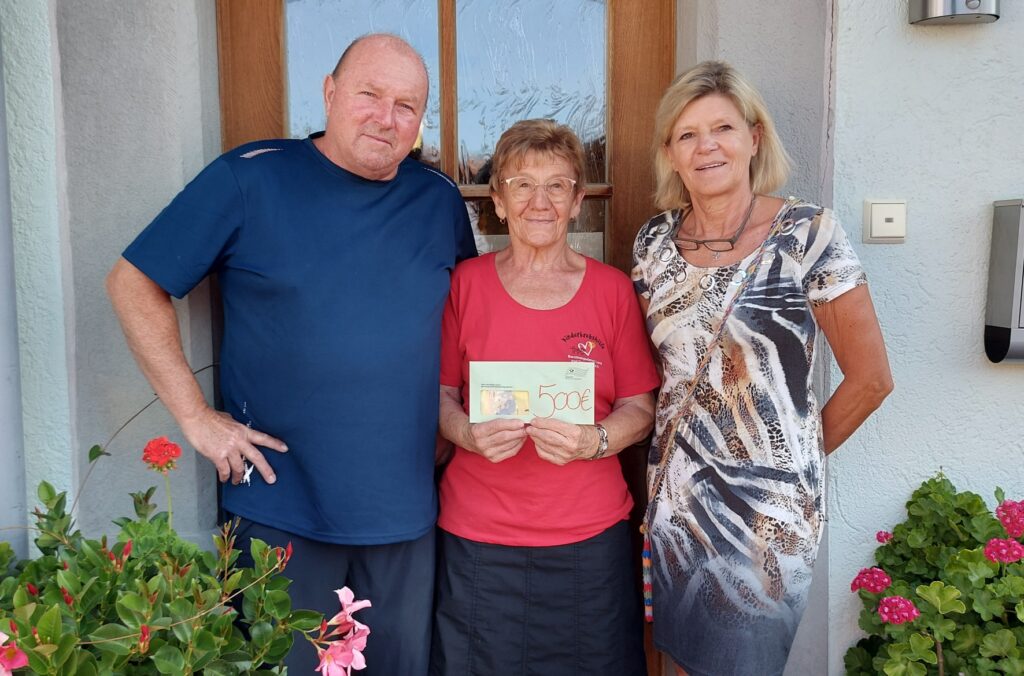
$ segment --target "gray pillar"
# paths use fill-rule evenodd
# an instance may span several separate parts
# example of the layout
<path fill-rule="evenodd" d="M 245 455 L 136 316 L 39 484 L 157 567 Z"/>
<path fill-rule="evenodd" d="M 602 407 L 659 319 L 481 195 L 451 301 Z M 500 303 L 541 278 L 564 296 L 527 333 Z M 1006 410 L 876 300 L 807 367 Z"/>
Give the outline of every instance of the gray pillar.
<path fill-rule="evenodd" d="M 23 557 L 27 555 L 27 533 L 22 527 L 26 525 L 26 513 L 20 380 L 14 270 L 13 265 L 13 238 L 10 205 L 5 99 L 3 85 L 3 57 L 0 49 L 0 541 L 10 542 L 17 555 Z"/>

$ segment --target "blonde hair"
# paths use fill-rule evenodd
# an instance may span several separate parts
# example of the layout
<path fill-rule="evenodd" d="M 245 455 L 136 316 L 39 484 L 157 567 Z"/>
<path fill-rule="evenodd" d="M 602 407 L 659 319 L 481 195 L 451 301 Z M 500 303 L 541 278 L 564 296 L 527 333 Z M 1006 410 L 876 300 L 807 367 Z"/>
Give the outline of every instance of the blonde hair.
<path fill-rule="evenodd" d="M 582 144 L 571 128 L 549 119 L 531 119 L 517 122 L 507 129 L 498 140 L 491 162 L 491 171 L 489 186 L 491 193 L 498 193 L 503 179 L 511 177 L 508 174 L 522 166 L 528 154 L 536 153 L 564 160 L 572 167 L 577 183 L 574 190 L 582 190 L 584 177 L 585 162 Z"/>
<path fill-rule="evenodd" d="M 740 73 L 727 63 L 720 61 L 705 61 L 682 74 L 665 91 L 658 106 L 655 123 L 654 154 L 656 181 L 655 201 L 659 209 L 684 209 L 690 206 L 691 198 L 688 190 L 672 166 L 666 151 L 674 125 L 686 106 L 698 99 L 709 94 L 720 94 L 730 98 L 749 126 L 761 125 L 761 135 L 757 154 L 750 160 L 750 182 L 753 193 L 771 193 L 783 186 L 788 178 L 791 163 L 762 97 Z"/>

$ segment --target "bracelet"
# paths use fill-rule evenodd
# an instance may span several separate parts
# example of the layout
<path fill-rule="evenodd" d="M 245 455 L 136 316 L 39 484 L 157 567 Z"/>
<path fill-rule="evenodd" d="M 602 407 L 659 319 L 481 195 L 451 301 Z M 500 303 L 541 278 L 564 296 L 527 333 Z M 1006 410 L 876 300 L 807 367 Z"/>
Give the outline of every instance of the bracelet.
<path fill-rule="evenodd" d="M 608 438 L 608 434 L 605 428 L 600 424 L 595 424 L 594 426 L 598 433 L 599 439 L 598 447 L 595 453 L 588 459 L 591 460 L 596 460 L 602 458 L 607 451 L 609 442 Z"/>

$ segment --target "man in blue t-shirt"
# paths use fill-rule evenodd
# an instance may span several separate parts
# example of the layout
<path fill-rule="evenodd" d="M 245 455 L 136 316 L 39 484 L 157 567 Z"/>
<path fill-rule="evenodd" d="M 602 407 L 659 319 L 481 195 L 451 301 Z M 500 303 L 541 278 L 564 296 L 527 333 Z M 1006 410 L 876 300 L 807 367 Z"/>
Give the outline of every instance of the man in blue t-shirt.
<path fill-rule="evenodd" d="M 346 585 L 374 604 L 358 617 L 373 630 L 366 651 L 369 673 L 415 675 L 427 672 L 431 625 L 436 499 L 432 478 L 438 403 L 440 321 L 454 262 L 475 254 L 466 209 L 456 186 L 446 175 L 407 157 L 416 140 L 427 100 L 428 78 L 422 58 L 399 37 L 377 34 L 355 40 L 324 82 L 326 130 L 304 139 L 253 142 L 222 155 L 190 182 L 124 252 L 107 279 L 108 292 L 140 367 L 195 449 L 217 467 L 225 510 L 241 518 L 239 543 L 247 553 L 248 537 L 295 549 L 288 570 L 294 607 L 314 608 L 333 616 L 339 606 L 333 590 Z M 206 402 L 184 356 L 172 296 L 181 298 L 210 273 L 218 274 L 225 312 L 220 364 L 224 412 L 214 411 Z M 286 663 L 302 671 L 315 668 L 317 655 L 301 640 Z"/>

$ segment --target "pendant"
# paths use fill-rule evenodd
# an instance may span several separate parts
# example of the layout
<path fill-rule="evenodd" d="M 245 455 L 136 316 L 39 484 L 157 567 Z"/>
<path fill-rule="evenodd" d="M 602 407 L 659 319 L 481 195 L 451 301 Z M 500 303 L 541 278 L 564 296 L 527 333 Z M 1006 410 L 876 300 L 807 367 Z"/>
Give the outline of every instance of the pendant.
<path fill-rule="evenodd" d="M 717 261 L 720 260 L 721 256 L 721 252 L 716 250 L 717 251 L 713 251 L 713 257 L 712 255 L 713 260 Z"/>

